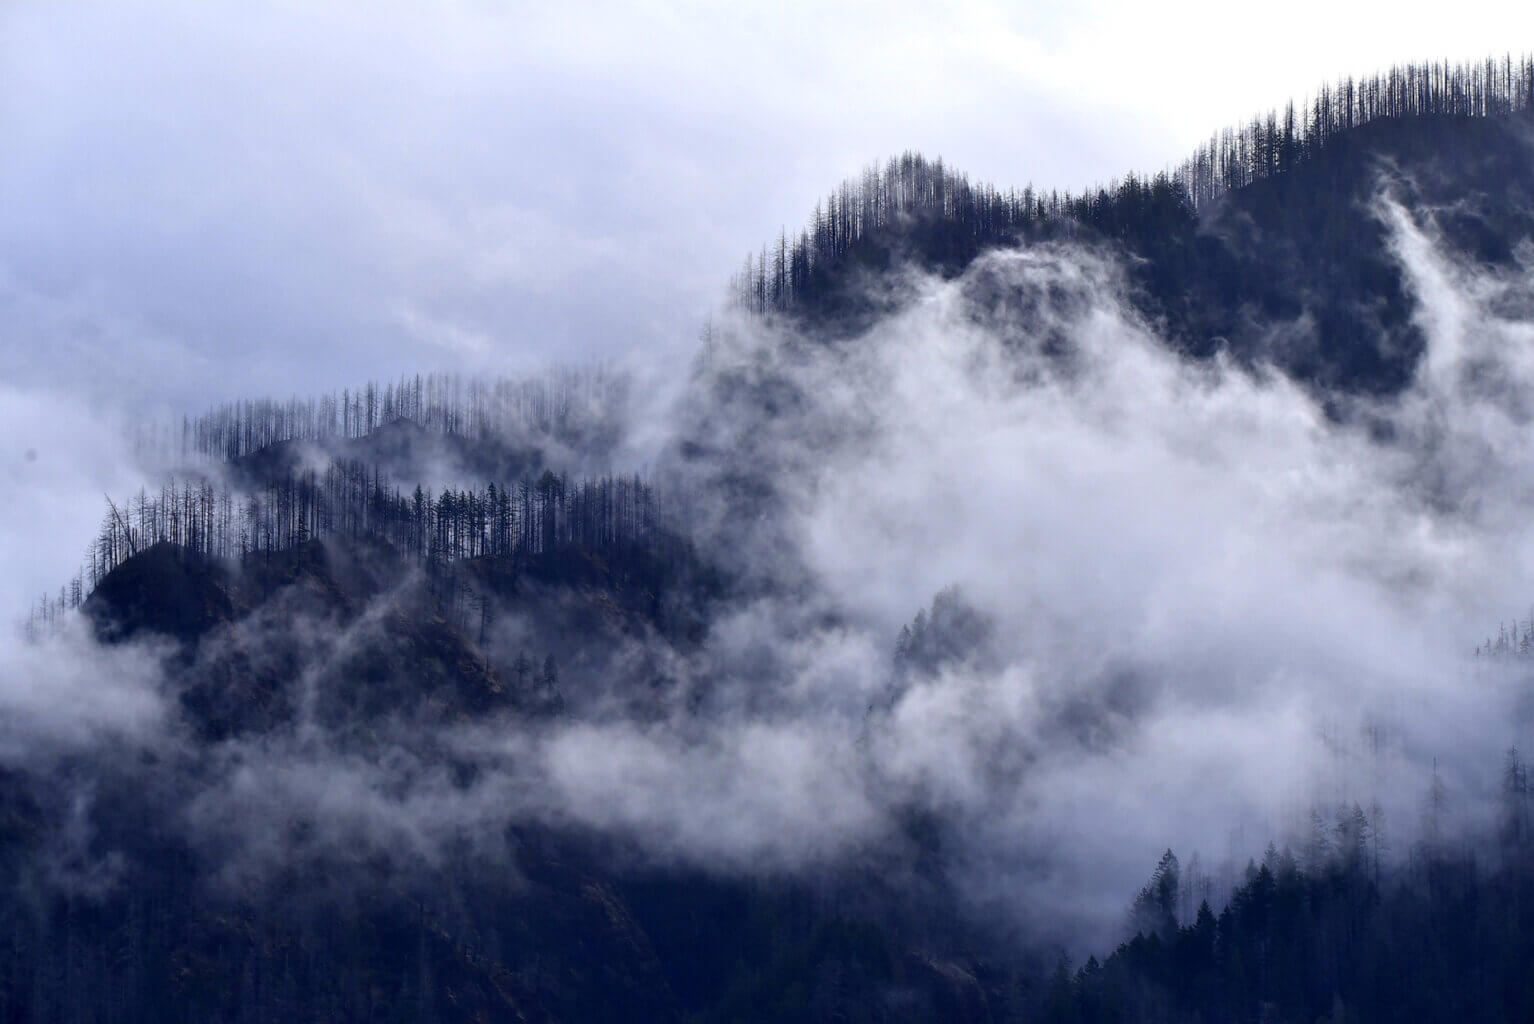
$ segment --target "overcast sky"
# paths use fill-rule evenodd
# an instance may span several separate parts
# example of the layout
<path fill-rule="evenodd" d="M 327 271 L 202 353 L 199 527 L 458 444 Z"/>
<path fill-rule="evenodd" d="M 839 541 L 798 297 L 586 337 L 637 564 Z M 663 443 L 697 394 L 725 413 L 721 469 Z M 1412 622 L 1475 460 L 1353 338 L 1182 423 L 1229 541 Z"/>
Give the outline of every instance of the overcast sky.
<path fill-rule="evenodd" d="M 805 220 L 818 197 L 867 163 L 911 147 L 1000 185 L 1079 188 L 1127 171 L 1165 168 L 1219 126 L 1308 91 L 1322 80 L 1406 59 L 1473 56 L 1534 44 L 1534 8 L 1512 4 L 1461 2 L 1445 20 L 1442 5 L 1289 3 L 1259 18 L 1230 3 L 1147 4 L 1136 0 L 1015 4 L 827 3 L 435 4 L 8 2 L 0 3 L 0 461 L 0 478 L 19 489 L 49 471 L 73 474 L 52 505 L 23 513 L 95 521 L 99 508 L 75 509 L 73 495 L 119 485 L 113 456 L 73 413 L 71 443 L 59 443 L 44 411 L 79 402 L 93 416 L 149 409 L 176 416 L 228 397 L 340 387 L 366 377 L 445 368 L 517 371 L 546 362 L 686 349 L 747 251 Z"/>
<path fill-rule="evenodd" d="M 868 162 L 913 147 L 996 184 L 1072 188 L 1172 163 L 1212 130 L 1336 76 L 1414 57 L 1479 55 L 1534 38 L 1534 15 L 1511 4 L 1457 4 L 1447 25 L 1440 6 L 1391 3 L 1388 19 L 1366 5 L 1291 3 L 1259 21 L 1229 3 L 852 3 L 415 4 L 11 3 L 0 5 L 0 320 L 7 379 L 26 386 L 118 390 L 177 409 L 259 389 L 304 390 L 414 369 L 519 365 L 687 343 L 747 251 L 806 218 L 816 198 Z"/>

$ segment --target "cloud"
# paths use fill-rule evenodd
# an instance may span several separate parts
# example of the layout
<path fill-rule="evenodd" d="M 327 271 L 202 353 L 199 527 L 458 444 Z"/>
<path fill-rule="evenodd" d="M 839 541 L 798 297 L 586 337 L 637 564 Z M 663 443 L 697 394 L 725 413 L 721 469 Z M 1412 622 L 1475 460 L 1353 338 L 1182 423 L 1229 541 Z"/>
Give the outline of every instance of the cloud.
<path fill-rule="evenodd" d="M 112 405 L 96 406 L 89 399 L 57 390 L 0 383 L 0 433 L 6 440 L 0 447 L 0 483 L 8 497 L 0 517 L 7 542 L 0 550 L 0 626 L 7 629 L 26 618 L 28 609 L 45 593 L 51 596 L 77 572 L 102 520 L 105 494 L 131 494 L 150 479 L 135 453 L 135 428 Z"/>
<path fill-rule="evenodd" d="M 686 348 L 744 254 L 785 228 L 796 231 L 825 190 L 871 161 L 915 147 L 999 185 L 1079 189 L 1131 170 L 1151 172 L 1179 159 L 1208 133 L 1332 76 L 1408 58 L 1493 51 L 1518 28 L 1510 12 L 1453 20 L 1302 8 L 1260 25 L 1195 8 L 1184 18 L 1120 3 L 1013 8 L 988 2 L 940 8 L 914 0 L 878 6 L 664 4 L 527 6 L 459 1 L 436 5 L 252 4 L 7 4 L 0 17 L 0 294 L 0 343 L 19 384 L 108 391 L 130 382 L 133 401 L 185 411 L 253 389 L 283 393 L 426 369 L 521 370 L 549 359 Z M 1353 17 L 1369 31 L 1311 31 Z"/>
<path fill-rule="evenodd" d="M 162 650 L 151 644 L 135 644 L 105 649 L 94 643 L 83 620 L 73 616 L 38 642 L 24 642 L 13 627 L 0 660 L 0 768 L 47 768 L 55 758 L 86 753 L 102 753 L 124 742 L 133 745 L 161 739 L 168 712 L 160 687 Z"/>
<path fill-rule="evenodd" d="M 843 775 L 887 813 L 914 801 L 945 816 L 975 868 L 959 877 L 974 899 L 1021 914 L 1046 905 L 1080 929 L 1103 929 L 1164 846 L 1234 869 L 1270 838 L 1296 838 L 1310 808 L 1347 800 L 1380 807 L 1400 853 L 1412 845 L 1434 761 L 1456 797 L 1465 826 L 1488 815 L 1503 749 L 1527 744 L 1530 721 L 1516 669 L 1478 667 L 1468 655 L 1491 622 L 1526 614 L 1530 571 L 1521 382 L 1529 356 L 1527 324 L 1509 314 L 1531 282 L 1524 271 L 1498 276 L 1458 262 L 1435 244 L 1431 222 L 1384 199 L 1380 203 L 1415 295 L 1431 352 L 1408 394 L 1335 421 L 1310 394 L 1278 374 L 1182 360 L 1133 314 L 1110 256 L 1067 246 L 988 254 L 957 281 L 913 280 L 911 302 L 860 337 L 826 347 L 744 322 L 716 355 L 717 394 L 773 395 L 776 411 L 763 416 L 752 398 L 701 416 L 726 466 L 760 467 L 781 493 L 768 516 L 725 534 L 731 557 L 749 556 L 752 534 L 774 533 L 756 557 L 767 576 L 795 561 L 811 579 L 782 607 L 749 619 L 758 650 L 805 651 L 818 634 L 817 658 L 771 658 L 782 729 L 822 733 L 828 720 L 865 736 L 863 774 Z M 876 649 L 939 588 L 953 581 L 996 625 L 1002 668 L 958 667 L 904 688 L 872 657 L 845 694 L 891 689 L 887 711 L 869 714 L 807 681 L 831 645 Z"/>

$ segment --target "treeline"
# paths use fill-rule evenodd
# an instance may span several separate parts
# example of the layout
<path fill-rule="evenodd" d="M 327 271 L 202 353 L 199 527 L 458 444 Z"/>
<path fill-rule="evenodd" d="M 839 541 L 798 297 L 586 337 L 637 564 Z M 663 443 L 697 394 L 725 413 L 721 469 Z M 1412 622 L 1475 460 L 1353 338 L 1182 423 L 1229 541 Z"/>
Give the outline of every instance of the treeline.
<path fill-rule="evenodd" d="M 1065 197 L 1058 193 L 1035 194 L 1032 188 L 1002 192 L 987 184 L 972 184 L 965 175 L 950 171 L 941 160 L 931 161 L 909 151 L 883 166 L 867 168 L 859 181 L 848 181 L 817 205 L 809 225 L 795 239 L 781 233 L 775 244 L 748 258 L 733 287 L 737 303 L 751 312 L 784 311 L 826 287 L 825 274 L 886 229 L 918 222 L 943 225 L 952 245 L 991 244 L 1013 236 L 1027 222 L 1060 214 Z"/>
<path fill-rule="evenodd" d="M 123 562 L 156 544 L 169 543 L 199 557 L 242 562 L 290 550 L 308 541 L 337 536 L 380 540 L 433 568 L 461 560 L 489 557 L 520 563 L 578 552 L 597 558 L 616 581 L 651 572 L 673 554 L 674 535 L 663 527 L 661 509 L 652 486 L 636 475 L 572 481 L 547 471 L 535 480 L 427 493 L 419 485 L 407 493 L 369 465 L 352 460 L 332 462 L 323 472 L 311 471 L 268 482 L 261 490 L 238 494 L 205 481 L 169 481 L 156 492 L 143 491 L 121 506 L 110 500 L 100 533 L 88 549 L 83 570 L 55 595 L 45 595 L 30 612 L 25 632 L 32 639 L 52 629 L 66 612 L 78 608 L 106 575 Z"/>
<path fill-rule="evenodd" d="M 606 366 L 562 369 L 535 379 L 467 379 L 451 374 L 414 375 L 391 382 L 370 382 L 358 388 L 306 398 L 244 400 L 222 404 L 197 417 L 182 419 L 179 452 L 232 461 L 280 442 L 362 438 L 383 424 L 405 419 L 433 431 L 473 438 L 503 438 L 534 434 L 563 438 L 586 436 L 622 409 L 628 378 Z M 163 439 L 142 439 L 156 448 Z"/>
<path fill-rule="evenodd" d="M 816 207 L 809 224 L 794 238 L 783 232 L 774 244 L 749 257 L 733 288 L 737 304 L 756 313 L 789 311 L 826 293 L 833 270 L 851 259 L 881 252 L 889 228 L 917 229 L 920 255 L 934 263 L 962 261 L 985 247 L 1011 243 L 1029 226 L 1064 220 L 1077 222 L 1120 236 L 1125 225 L 1181 208 L 1192 214 L 1228 192 L 1287 171 L 1321 153 L 1337 136 L 1377 120 L 1422 117 L 1483 118 L 1523 111 L 1534 105 L 1534 56 L 1477 62 L 1404 64 L 1366 78 L 1323 86 L 1312 101 L 1273 111 L 1215 135 L 1176 169 L 1149 176 L 1133 176 L 1081 194 L 1037 191 L 1031 186 L 1003 192 L 988 184 L 975 184 L 942 164 L 909 152 L 844 183 Z"/>
<path fill-rule="evenodd" d="M 735 280 L 735 302 L 754 313 L 787 310 L 826 283 L 817 279 L 841 263 L 876 233 L 915 221 L 943 223 L 956 241 L 989 242 L 1011 237 L 1026 222 L 1060 211 L 1061 195 L 1035 196 L 1030 188 L 1002 193 L 987 184 L 971 184 L 966 176 L 946 169 L 941 158 L 930 162 L 917 152 L 888 160 L 883 169 L 869 167 L 858 181 L 847 181 L 815 207 L 815 215 L 796 239 L 782 233 L 774 246 L 746 259 L 746 266 Z"/>
<path fill-rule="evenodd" d="M 1499 624 L 1498 634 L 1494 639 L 1489 636 L 1476 646 L 1474 654 L 1477 659 L 1484 658 L 1500 659 L 1507 658 L 1529 658 L 1534 652 L 1534 608 L 1531 608 L 1529 617 L 1521 622 L 1515 618 L 1510 626 L 1505 622 Z"/>
<path fill-rule="evenodd" d="M 418 485 L 407 493 L 373 468 L 358 461 L 336 461 L 321 472 L 311 471 L 270 482 L 260 490 L 239 496 L 205 482 L 167 483 L 156 495 L 143 492 L 120 508 L 111 502 L 86 572 L 91 587 L 120 563 L 154 544 L 167 542 L 208 558 L 244 560 L 290 549 L 310 540 L 334 536 L 378 539 L 432 564 L 482 557 L 513 558 L 543 555 L 574 547 L 613 559 L 644 547 L 660 530 L 660 514 L 652 487 L 637 477 L 608 477 L 576 483 L 550 472 L 509 485 L 446 490 L 431 496 Z"/>
<path fill-rule="evenodd" d="M 23 631 L 30 640 L 51 631 L 85 600 L 107 573 L 137 552 L 165 541 L 205 558 L 240 559 L 284 550 L 311 539 L 337 535 L 379 538 L 434 564 L 466 557 L 537 556 L 577 546 L 609 559 L 655 543 L 659 516 L 653 488 L 638 477 L 607 477 L 575 483 L 553 474 L 487 488 L 406 494 L 373 463 L 340 457 L 322 471 L 275 474 L 258 489 L 237 492 L 204 479 L 169 480 L 155 492 L 145 490 L 120 507 L 110 500 L 99 536 L 87 547 L 80 571 L 55 593 L 44 594 L 29 611 Z M 478 379 L 449 374 L 418 375 L 315 397 L 234 401 L 182 421 L 179 432 L 149 421 L 135 425 L 138 449 L 232 461 L 284 442 L 364 438 L 384 424 L 404 419 L 434 432 L 476 440 L 502 440 L 535 434 L 575 445 L 612 439 L 626 399 L 628 376 L 607 366 L 560 368 L 535 379 Z"/>
<path fill-rule="evenodd" d="M 1526 56 L 1516 60 L 1509 55 L 1473 63 L 1431 62 L 1401 65 L 1356 81 L 1350 77 L 1335 85 L 1324 85 L 1312 100 L 1296 108 L 1295 103 L 1214 136 L 1175 171 L 1175 179 L 1197 209 L 1228 191 L 1285 172 L 1323 150 L 1334 137 L 1379 119 L 1436 116 L 1475 118 L 1505 115 L 1534 106 L 1534 57 Z"/>
<path fill-rule="evenodd" d="M 1073 1022 L 1259 1020 L 1289 1021 L 1460 1020 L 1527 1020 L 1534 1016 L 1534 977 L 1525 969 L 1534 922 L 1534 843 L 1531 839 L 1527 772 L 1515 748 L 1504 759 L 1499 835 L 1478 848 L 1447 843 L 1433 820 L 1444 800 L 1435 780 L 1422 839 L 1399 870 L 1381 874 L 1379 822 L 1356 806 L 1339 808 L 1330 829 L 1313 815 L 1313 834 L 1298 855 L 1270 844 L 1260 864 L 1249 863 L 1243 880 L 1218 915 L 1206 900 L 1184 907 L 1191 887 L 1180 884 L 1178 859 L 1168 850 L 1131 909 L 1133 937 L 1100 963 L 1094 956 L 1076 971 L 1062 960 L 1048 987 L 1042 1019 Z"/>

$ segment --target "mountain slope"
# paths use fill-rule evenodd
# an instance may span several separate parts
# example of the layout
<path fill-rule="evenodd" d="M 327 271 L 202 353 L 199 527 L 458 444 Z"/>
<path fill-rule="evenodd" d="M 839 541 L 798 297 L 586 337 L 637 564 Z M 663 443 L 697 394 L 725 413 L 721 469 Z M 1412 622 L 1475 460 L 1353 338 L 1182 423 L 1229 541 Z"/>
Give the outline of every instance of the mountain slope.
<path fill-rule="evenodd" d="M 1125 268 L 1135 306 L 1177 350 L 1202 358 L 1224 351 L 1247 363 L 1269 363 L 1322 392 L 1391 394 L 1408 384 L 1424 344 L 1382 218 L 1382 203 L 1398 202 L 1464 260 L 1493 268 L 1511 266 L 1534 235 L 1534 110 L 1534 63 L 1452 69 L 1432 65 L 1405 67 L 1361 83 L 1344 82 L 1349 107 L 1327 106 L 1298 123 L 1293 109 L 1222 137 L 1173 175 L 1134 177 L 1079 196 L 996 190 L 910 152 L 828 196 L 801 237 L 764 250 L 736 283 L 739 301 L 749 310 L 787 316 L 798 328 L 827 339 L 856 335 L 907 300 L 896 272 L 908 267 L 952 277 L 989 249 L 1068 242 L 1111 253 Z M 1028 316 L 1027 304 L 997 311 Z"/>

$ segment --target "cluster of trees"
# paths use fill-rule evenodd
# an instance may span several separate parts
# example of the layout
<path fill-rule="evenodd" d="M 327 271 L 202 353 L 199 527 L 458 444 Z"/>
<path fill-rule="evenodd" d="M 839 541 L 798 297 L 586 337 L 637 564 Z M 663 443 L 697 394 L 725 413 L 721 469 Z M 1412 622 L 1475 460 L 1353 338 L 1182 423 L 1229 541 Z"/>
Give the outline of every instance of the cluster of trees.
<path fill-rule="evenodd" d="M 109 498 L 101 530 L 86 551 L 80 571 L 55 594 L 44 594 L 29 612 L 23 631 L 30 640 L 54 630 L 117 565 L 158 543 L 168 543 L 200 557 L 241 560 L 294 548 L 308 540 L 336 535 L 380 539 L 435 565 L 470 557 L 531 558 L 577 548 L 599 556 L 620 575 L 643 550 L 651 556 L 663 532 L 654 488 L 637 476 L 609 476 L 577 482 L 549 471 L 508 484 L 427 493 L 419 486 L 407 492 L 369 460 L 335 457 L 324 470 L 279 468 L 235 489 L 196 475 L 179 482 L 171 477 L 155 492 L 144 490 L 120 506 Z M 481 442 L 536 434 L 574 443 L 597 440 L 610 431 L 624 403 L 628 377 L 596 365 L 552 371 L 541 378 L 483 380 L 446 374 L 421 375 L 316 397 L 232 402 L 181 422 L 180 436 L 140 423 L 137 445 L 233 462 L 286 442 L 363 438 L 387 423 L 406 421 L 435 432 Z"/>
<path fill-rule="evenodd" d="M 480 488 L 446 488 L 434 496 L 418 485 L 408 493 L 374 467 L 357 460 L 335 460 L 323 470 L 270 478 L 260 489 L 239 493 L 204 480 L 168 481 L 155 492 L 144 490 L 120 506 L 109 498 L 100 533 L 87 550 L 82 569 L 55 595 L 43 595 L 31 610 L 23 630 L 30 641 L 54 631 L 67 613 L 78 608 L 106 575 L 122 563 L 157 544 L 171 544 L 199 558 L 245 562 L 292 550 L 311 540 L 337 536 L 382 541 L 433 569 L 466 559 L 491 558 L 521 566 L 532 562 L 551 567 L 574 551 L 598 560 L 615 583 L 648 578 L 676 562 L 682 551 L 678 538 L 666 527 L 654 487 L 639 476 L 608 476 L 576 482 L 546 470 L 539 478 Z"/>
<path fill-rule="evenodd" d="M 970 604 L 956 586 L 948 586 L 936 594 L 929 609 L 919 609 L 911 623 L 901 627 L 894 645 L 894 662 L 898 672 L 925 674 L 936 672 L 945 666 L 985 657 L 994 631 L 994 624 L 988 616 Z"/>
<path fill-rule="evenodd" d="M 582 435 L 622 407 L 627 377 L 605 366 L 560 369 L 541 378 L 484 380 L 449 374 L 417 375 L 388 383 L 370 382 L 356 389 L 306 398 L 246 400 L 219 405 L 199 417 L 183 419 L 180 442 L 181 454 L 195 453 L 231 461 L 284 441 L 362 438 L 381 425 L 403 419 L 440 433 L 476 438 L 519 436 L 531 433 L 558 437 Z"/>
<path fill-rule="evenodd" d="M 1489 658 L 1493 659 L 1516 658 L 1522 659 L 1530 657 L 1534 642 L 1534 609 L 1531 609 L 1529 617 L 1521 622 L 1517 619 L 1512 620 L 1511 626 L 1504 622 L 1499 624 L 1498 633 L 1494 640 L 1490 635 L 1481 643 L 1477 644 L 1474 652 L 1476 659 Z"/>
<path fill-rule="evenodd" d="M 239 494 L 204 480 L 168 481 L 154 494 L 145 490 L 121 506 L 109 499 L 100 534 L 87 550 L 83 568 L 55 595 L 44 595 L 30 612 L 24 632 L 32 640 L 54 629 L 67 612 L 77 609 L 107 574 L 128 559 L 156 544 L 169 543 L 202 558 L 245 561 L 292 549 L 310 540 L 334 536 L 381 540 L 433 567 L 464 559 L 488 557 L 522 562 L 578 550 L 599 557 L 616 579 L 646 567 L 672 537 L 662 526 L 662 512 L 653 487 L 638 476 L 609 476 L 576 482 L 550 472 L 509 485 L 450 489 L 431 496 L 418 485 L 407 493 L 374 468 L 355 460 L 337 460 L 321 472 L 313 471 L 269 480 L 261 490 Z"/>
<path fill-rule="evenodd" d="M 774 244 L 749 257 L 733 288 L 738 304 L 757 313 L 788 311 L 823 297 L 832 286 L 836 267 L 886 257 L 891 229 L 913 236 L 918 254 L 935 265 L 962 264 L 983 248 L 1011 243 L 1031 227 L 1063 221 L 1079 222 L 1120 238 L 1129 224 L 1142 231 L 1149 211 L 1195 213 L 1228 192 L 1283 173 L 1319 155 L 1337 136 L 1376 120 L 1421 117 L 1486 118 L 1534 107 L 1534 57 L 1477 62 L 1404 64 L 1369 77 L 1323 86 L 1312 101 L 1273 111 L 1216 134 L 1176 169 L 1150 176 L 1133 176 L 1081 194 L 1035 191 L 1032 186 L 1004 192 L 909 152 L 842 184 L 817 207 L 809 224 L 794 238 L 783 232 Z"/>
<path fill-rule="evenodd" d="M 362 461 L 338 460 L 325 469 L 269 480 L 261 490 L 239 494 L 204 481 L 168 481 L 155 493 L 143 491 L 120 507 L 110 499 L 99 537 L 88 547 L 82 570 L 55 594 L 44 594 L 29 612 L 23 633 L 31 641 L 56 630 L 65 615 L 79 607 L 104 576 L 124 561 L 158 543 L 169 543 L 202 558 L 246 560 L 288 551 L 312 539 L 336 536 L 381 540 L 433 568 L 464 559 L 488 557 L 523 562 L 536 558 L 544 562 L 576 550 L 598 557 L 617 581 L 656 569 L 655 559 L 665 562 L 674 537 L 662 526 L 662 513 L 653 487 L 636 475 L 573 481 L 550 472 L 509 485 L 444 490 L 433 497 L 418 486 L 409 494 Z"/>
<path fill-rule="evenodd" d="M 1036 195 L 1031 188 L 1002 192 L 987 184 L 972 184 L 965 175 L 949 170 L 941 160 L 930 161 L 911 151 L 879 167 L 868 167 L 858 182 L 847 181 L 817 206 L 810 224 L 794 239 L 783 233 L 771 248 L 764 247 L 757 256 L 749 256 L 733 287 L 740 306 L 757 313 L 786 310 L 827 287 L 826 273 L 866 246 L 870 238 L 894 227 L 908 228 L 914 223 L 943 225 L 951 247 L 992 243 L 1011 237 L 1028 221 L 1060 212 L 1061 195 Z"/>
<path fill-rule="evenodd" d="M 83 571 L 74 575 L 67 585 L 61 586 L 57 594 L 43 594 L 29 610 L 27 619 L 22 627 L 24 636 L 28 642 L 33 642 L 58 628 L 66 614 L 79 608 L 86 594 Z"/>
<path fill-rule="evenodd" d="M 1515 747 L 1504 758 L 1499 840 L 1480 849 L 1446 842 L 1437 822 L 1444 799 L 1436 774 L 1427 801 L 1422 838 L 1400 871 L 1381 873 L 1382 830 L 1377 810 L 1372 818 L 1356 805 L 1340 807 L 1329 830 L 1313 812 L 1312 832 L 1299 856 L 1270 843 L 1261 863 L 1248 863 L 1244 878 L 1217 915 L 1206 898 L 1192 909 L 1175 855 L 1168 849 L 1130 911 L 1131 938 L 1102 962 L 1093 956 L 1077 971 L 1062 959 L 1051 981 L 1042 1016 L 1049 1021 L 1213 1020 L 1348 1021 L 1381 1020 L 1523 1020 L 1534 1014 L 1534 982 L 1523 967 L 1534 918 L 1534 845 L 1530 836 L 1526 769 Z"/>

